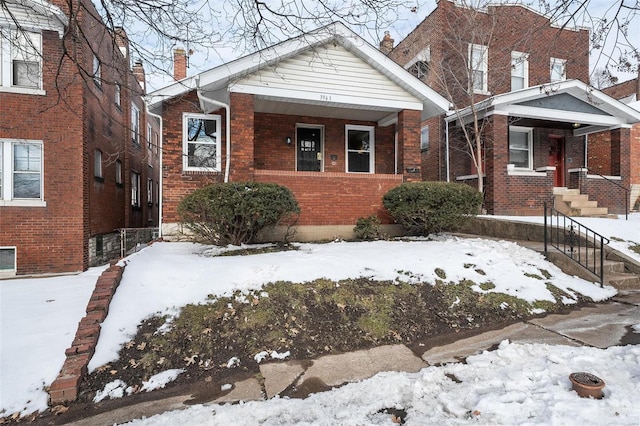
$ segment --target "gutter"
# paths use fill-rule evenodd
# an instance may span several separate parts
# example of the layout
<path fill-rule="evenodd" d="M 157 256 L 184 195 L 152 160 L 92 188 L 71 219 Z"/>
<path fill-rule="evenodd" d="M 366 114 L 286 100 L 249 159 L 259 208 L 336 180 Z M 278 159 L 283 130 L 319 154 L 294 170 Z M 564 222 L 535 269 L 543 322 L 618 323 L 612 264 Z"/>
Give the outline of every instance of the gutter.
<path fill-rule="evenodd" d="M 158 237 L 161 238 L 162 237 L 163 207 L 163 121 L 162 116 L 151 112 L 149 109 L 149 106 L 148 102 L 145 102 L 145 108 L 147 114 L 158 119 L 159 121 L 159 148 L 158 146 L 159 154 L 159 180 L 160 190 L 158 196 L 158 216 L 159 220 L 158 227 Z"/>
<path fill-rule="evenodd" d="M 226 147 L 226 154 L 225 158 L 226 162 L 225 167 L 224 181 L 226 184 L 229 180 L 230 169 L 231 149 L 230 122 L 230 108 L 229 104 L 224 103 L 211 98 L 205 97 L 201 92 L 199 85 L 199 78 L 196 82 L 196 91 L 198 98 L 201 102 L 208 102 L 213 104 L 224 108 L 226 112 L 225 117 L 225 121 L 226 127 L 225 131 Z"/>

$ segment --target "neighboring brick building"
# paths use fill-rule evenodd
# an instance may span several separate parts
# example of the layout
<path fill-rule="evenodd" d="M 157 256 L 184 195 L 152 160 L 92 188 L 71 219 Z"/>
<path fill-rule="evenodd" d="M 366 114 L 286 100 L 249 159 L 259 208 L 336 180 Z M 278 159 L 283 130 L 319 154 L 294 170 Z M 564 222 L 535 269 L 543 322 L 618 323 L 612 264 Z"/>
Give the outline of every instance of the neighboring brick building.
<path fill-rule="evenodd" d="M 481 10 L 466 7 L 453 0 L 438 0 L 436 9 L 392 50 L 390 35 L 381 44 L 381 49 L 418 78 L 451 100 L 455 109 L 443 122 L 441 117 L 422 122 L 422 177 L 426 180 L 452 180 L 478 186 L 478 174 L 467 143 L 478 133 L 482 140 L 485 207 L 490 214 L 541 214 L 543 202 L 553 202 L 553 188 L 569 186 L 574 181 L 583 190 L 613 212 L 625 211 L 614 188 L 602 195 L 602 186 L 592 180 L 586 169 L 585 141 L 588 135 L 602 129 L 614 129 L 616 156 L 609 161 L 618 165 L 613 179 L 628 187 L 628 159 L 622 154 L 628 150 L 630 124 L 640 119 L 637 112 L 582 83 L 589 80 L 589 30 L 558 28 L 546 17 L 522 5 L 511 4 L 491 5 Z M 463 128 L 471 137 L 463 136 Z M 571 179 L 574 174 L 582 178 Z"/>
<path fill-rule="evenodd" d="M 159 205 L 147 205 L 147 178 L 158 184 L 158 149 L 148 150 L 145 133 L 147 123 L 142 88 L 131 70 L 127 38 L 122 30 L 113 35 L 94 17 L 99 16 L 90 0 L 54 0 L 50 2 L 24 0 L 3 5 L 11 11 L 10 15 L 0 14 L 1 47 L 0 104 L 0 277 L 18 275 L 75 272 L 104 262 L 121 252 L 114 232 L 119 228 L 157 226 Z M 158 133 L 158 121 L 150 120 L 153 129 Z M 74 9 L 74 18 L 69 18 L 70 4 Z"/>
<path fill-rule="evenodd" d="M 419 125 L 421 120 L 442 114 L 449 108 L 449 103 L 343 25 L 333 24 L 313 32 L 180 81 L 149 95 L 151 111 L 161 113 L 163 120 L 163 197 L 162 234 L 164 238 L 179 237 L 180 228 L 177 206 L 182 198 L 195 189 L 212 182 L 235 181 L 275 182 L 291 188 L 301 207 L 297 238 L 328 238 L 351 235 L 357 218 L 377 214 L 388 222 L 389 218 L 382 206 L 382 195 L 402 182 L 420 179 Z M 179 78 L 185 76 L 180 52 L 176 52 L 174 74 Z"/>

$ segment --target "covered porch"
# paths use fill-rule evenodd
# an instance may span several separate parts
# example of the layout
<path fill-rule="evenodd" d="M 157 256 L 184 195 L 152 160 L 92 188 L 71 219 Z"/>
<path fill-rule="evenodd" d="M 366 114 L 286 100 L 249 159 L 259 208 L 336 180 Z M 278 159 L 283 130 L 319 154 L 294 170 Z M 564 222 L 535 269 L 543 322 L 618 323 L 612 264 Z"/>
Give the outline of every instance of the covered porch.
<path fill-rule="evenodd" d="M 631 184 L 631 125 L 640 120 L 638 112 L 577 80 L 534 87 L 494 97 L 475 107 L 480 120 L 485 120 L 483 128 L 485 183 L 485 207 L 489 213 L 499 215 L 540 215 L 545 202 L 550 205 L 559 204 L 554 194 L 562 192 L 562 188 L 576 189 L 590 201 L 589 205 L 607 209 L 608 213 L 625 214 L 630 202 L 626 196 Z M 607 148 L 592 153 L 590 141 L 593 136 L 607 133 L 609 142 Z M 452 115 L 447 118 L 449 126 L 471 123 L 471 109 L 457 116 Z M 457 176 L 451 178 L 473 184 L 478 175 Z M 464 167 L 459 159 L 450 158 L 454 173 Z M 585 210 L 584 215 L 602 214 L 603 210 Z M 603 161 L 611 166 L 606 169 L 595 166 Z M 567 211 L 575 215 L 583 214 L 576 209 Z"/>

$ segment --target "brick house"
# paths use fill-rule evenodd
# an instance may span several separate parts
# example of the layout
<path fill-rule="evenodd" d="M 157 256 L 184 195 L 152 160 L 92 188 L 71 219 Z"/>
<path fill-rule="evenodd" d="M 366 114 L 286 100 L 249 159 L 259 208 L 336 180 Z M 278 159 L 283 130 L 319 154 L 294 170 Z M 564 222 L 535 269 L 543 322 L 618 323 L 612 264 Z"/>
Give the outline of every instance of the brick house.
<path fill-rule="evenodd" d="M 358 218 L 375 214 L 390 222 L 382 206 L 382 196 L 390 189 L 406 181 L 420 180 L 420 121 L 444 114 L 450 103 L 341 23 L 336 23 L 185 79 L 183 52 L 177 52 L 174 71 L 179 81 L 148 95 L 150 111 L 162 115 L 162 238 L 177 238 L 181 231 L 176 209 L 181 199 L 196 188 L 215 182 L 234 181 L 274 182 L 290 188 L 301 206 L 296 238 L 305 239 L 350 236 Z"/>
<path fill-rule="evenodd" d="M 495 5 L 479 10 L 466 7 L 453 0 L 439 0 L 434 11 L 394 48 L 389 35 L 382 45 L 388 55 L 424 82 L 451 100 L 455 110 L 444 119 L 438 117 L 422 122 L 422 177 L 426 180 L 458 181 L 477 186 L 479 177 L 463 132 L 481 134 L 485 208 L 492 214 L 540 215 L 544 202 L 553 203 L 554 188 L 575 187 L 614 213 L 624 212 L 624 195 L 615 184 L 629 187 L 630 125 L 640 120 L 638 112 L 583 83 L 589 81 L 589 32 L 585 29 L 559 28 L 546 17 L 522 5 L 511 4 Z M 606 154 L 613 166 L 606 181 L 586 170 L 589 135 L 606 129 L 614 141 L 612 150 Z"/>
<path fill-rule="evenodd" d="M 147 120 L 143 98 L 144 90 L 131 69 L 126 34 L 122 31 L 113 34 L 95 17 L 99 16 L 90 0 L 67 0 L 5 2 L 0 12 L 0 207 L 0 277 L 22 275 L 77 272 L 119 256 L 120 250 L 116 230 L 120 228 L 141 227 L 157 224 L 159 207 L 147 195 L 147 181 L 159 182 L 158 150 L 149 150 L 144 133 L 148 125 L 158 133 L 158 120 Z M 69 7 L 73 7 L 74 18 L 70 18 Z"/>

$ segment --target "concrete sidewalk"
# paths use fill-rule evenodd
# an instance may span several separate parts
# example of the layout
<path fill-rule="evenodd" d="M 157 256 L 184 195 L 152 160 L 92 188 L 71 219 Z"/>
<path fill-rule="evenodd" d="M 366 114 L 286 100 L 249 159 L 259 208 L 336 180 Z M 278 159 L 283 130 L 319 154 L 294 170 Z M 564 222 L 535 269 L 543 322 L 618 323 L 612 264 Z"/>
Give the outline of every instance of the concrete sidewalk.
<path fill-rule="evenodd" d="M 416 372 L 427 366 L 462 361 L 467 357 L 495 347 L 505 339 L 518 343 L 534 343 L 554 345 L 589 346 L 601 348 L 624 344 L 640 344 L 640 334 L 633 332 L 630 327 L 640 323 L 640 291 L 623 291 L 608 302 L 582 308 L 567 314 L 555 314 L 516 323 L 503 328 L 489 331 L 440 346 L 431 347 L 419 356 L 405 345 L 391 345 L 343 354 L 324 356 L 312 361 L 290 361 L 267 363 L 260 366 L 261 381 L 255 376 L 232 384 L 229 390 L 215 393 L 201 401 L 208 404 L 267 399 L 276 396 L 304 397 L 310 393 L 324 391 L 346 383 L 363 380 L 383 371 Z M 185 395 L 132 405 L 70 423 L 77 426 L 121 423 L 177 409 L 186 408 L 193 403 L 194 394 Z"/>

